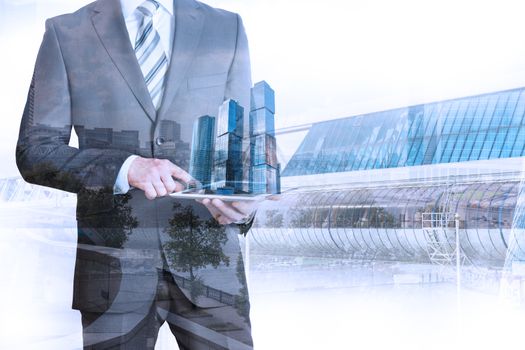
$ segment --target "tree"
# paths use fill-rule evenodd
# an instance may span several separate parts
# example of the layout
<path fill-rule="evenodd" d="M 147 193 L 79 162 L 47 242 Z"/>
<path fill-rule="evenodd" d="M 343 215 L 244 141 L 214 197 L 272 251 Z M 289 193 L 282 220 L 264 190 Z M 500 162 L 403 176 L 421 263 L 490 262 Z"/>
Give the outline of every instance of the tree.
<path fill-rule="evenodd" d="M 134 228 L 138 228 L 138 221 L 136 217 L 132 215 L 133 209 L 128 203 L 131 198 L 130 194 L 114 196 L 106 190 L 85 190 L 83 193 L 84 198 L 90 198 L 87 200 L 79 201 L 78 208 L 78 212 L 85 213 L 93 212 L 98 214 L 79 218 L 82 227 L 88 229 L 94 229 L 98 234 L 98 236 L 104 240 L 104 246 L 115 248 L 122 248 L 132 233 Z M 109 206 L 109 210 L 105 212 L 97 213 L 98 209 L 96 206 L 105 205 Z"/>
<path fill-rule="evenodd" d="M 80 243 L 92 244 L 94 240 L 99 245 L 115 248 L 122 248 L 134 228 L 138 227 L 138 219 L 132 215 L 133 210 L 129 202 L 132 197 L 128 194 L 115 196 L 112 188 L 97 186 L 84 187 L 79 177 L 72 173 L 63 171 L 51 162 L 43 162 L 33 166 L 26 176 L 27 181 L 44 186 L 56 188 L 63 190 L 76 192 L 81 200 L 78 201 L 77 212 L 80 229 Z M 89 240 L 84 243 L 84 239 Z"/>
<path fill-rule="evenodd" d="M 210 265 L 216 268 L 221 264 L 229 265 L 230 260 L 228 256 L 223 253 L 223 247 L 227 240 L 226 230 L 214 219 L 203 219 L 195 210 L 193 206 L 189 205 L 184 206 L 179 203 L 174 203 L 174 214 L 165 231 L 170 237 L 169 241 L 164 244 L 167 260 L 180 272 L 189 273 L 191 285 L 190 292 L 194 299 L 203 294 L 204 286 L 200 277 L 196 275 L 197 270 Z"/>

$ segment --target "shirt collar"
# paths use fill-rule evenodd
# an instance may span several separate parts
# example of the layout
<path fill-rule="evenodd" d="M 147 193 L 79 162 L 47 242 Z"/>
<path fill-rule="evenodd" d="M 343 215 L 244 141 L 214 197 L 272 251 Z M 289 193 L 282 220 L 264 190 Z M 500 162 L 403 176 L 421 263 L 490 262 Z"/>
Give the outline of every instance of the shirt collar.
<path fill-rule="evenodd" d="M 120 0 L 123 15 L 125 19 L 133 15 L 138 6 L 142 4 L 146 0 Z M 173 17 L 174 11 L 174 7 L 173 0 L 155 0 L 160 3 L 163 8 Z"/>

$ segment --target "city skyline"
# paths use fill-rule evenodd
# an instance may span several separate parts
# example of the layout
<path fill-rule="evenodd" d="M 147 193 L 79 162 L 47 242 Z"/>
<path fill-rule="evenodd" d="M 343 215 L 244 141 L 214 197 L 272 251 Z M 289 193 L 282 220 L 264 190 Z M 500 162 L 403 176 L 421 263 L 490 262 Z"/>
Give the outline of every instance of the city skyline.
<path fill-rule="evenodd" d="M 235 0 L 206 0 L 205 3 L 241 13 L 247 32 L 251 48 L 253 80 L 267 79 L 279 93 L 277 100 L 281 117 L 276 122 L 276 129 L 439 100 L 525 86 L 525 46 L 519 35 L 521 30 L 519 17 L 525 10 L 523 1 L 513 0 L 475 2 L 437 1 L 420 2 L 405 0 L 394 3 L 384 0 L 370 2 L 329 0 L 320 7 L 314 2 L 288 2 L 253 0 L 243 2 Z M 1 45 L 10 49 L 0 59 L 6 83 L 0 96 L 7 118 L 4 130 L 5 144 L 0 150 L 0 156 L 7 161 L 2 170 L 3 177 L 19 175 L 14 160 L 14 145 L 36 55 L 44 29 L 44 19 L 75 10 L 92 0 L 16 1 L 2 0 L 0 4 L 0 30 L 9 30 L 9 35 L 0 36 Z M 287 159 L 291 157 L 301 139 L 302 135 L 277 136 Z M 294 27 L 289 26 L 290 16 L 294 17 Z M 272 18 L 272 26 L 267 25 L 267 18 Z M 472 16 L 472 9 L 476 9 L 476 16 Z M 319 49 L 312 52 L 312 44 Z"/>
<path fill-rule="evenodd" d="M 190 166 L 190 174 L 202 183 L 203 187 L 222 194 L 244 193 L 258 194 L 271 193 L 280 193 L 280 165 L 277 159 L 277 146 L 275 136 L 275 92 L 265 80 L 255 84 L 251 90 L 251 99 L 247 130 L 245 130 L 245 117 L 244 108 L 233 100 L 226 100 L 220 107 L 216 118 L 212 116 L 203 116 L 196 120 L 193 126 L 193 133 Z M 248 150 L 243 150 L 243 145 L 247 140 L 249 144 Z"/>

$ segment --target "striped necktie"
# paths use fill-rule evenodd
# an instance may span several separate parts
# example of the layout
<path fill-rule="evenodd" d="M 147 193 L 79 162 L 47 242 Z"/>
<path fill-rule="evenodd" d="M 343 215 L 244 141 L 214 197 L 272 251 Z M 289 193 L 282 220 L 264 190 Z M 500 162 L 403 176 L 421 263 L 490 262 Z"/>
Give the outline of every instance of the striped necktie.
<path fill-rule="evenodd" d="M 157 110 L 160 106 L 164 88 L 164 80 L 168 65 L 167 57 L 160 41 L 160 37 L 153 25 L 153 16 L 160 6 L 158 2 L 154 0 L 147 0 L 136 9 L 143 15 L 142 24 L 138 31 L 135 46 L 135 53 L 144 77 L 146 84 L 154 105 Z"/>

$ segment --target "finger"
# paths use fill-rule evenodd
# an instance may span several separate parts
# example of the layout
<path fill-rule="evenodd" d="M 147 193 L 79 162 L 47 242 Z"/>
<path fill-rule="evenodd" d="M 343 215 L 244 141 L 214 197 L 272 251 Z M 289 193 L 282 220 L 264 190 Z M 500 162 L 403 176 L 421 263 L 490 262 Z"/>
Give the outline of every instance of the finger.
<path fill-rule="evenodd" d="M 196 200 L 198 201 L 205 206 L 214 218 L 220 214 L 218 210 L 211 204 L 211 200 L 207 198 L 200 200 Z"/>
<path fill-rule="evenodd" d="M 175 179 L 180 180 L 184 183 L 188 184 L 193 181 L 194 181 L 193 177 L 179 167 L 172 163 L 171 164 L 170 169 L 170 173 Z"/>
<path fill-rule="evenodd" d="M 226 216 L 232 219 L 233 221 L 234 222 L 242 220 L 245 216 L 245 214 L 241 213 L 229 205 L 218 199 L 214 199 L 211 204 L 216 207 L 221 213 L 221 214 Z"/>
<path fill-rule="evenodd" d="M 281 200 L 282 196 L 280 194 L 276 194 L 274 195 L 268 196 L 264 199 L 271 201 L 277 201 Z"/>
<path fill-rule="evenodd" d="M 220 216 L 219 220 L 217 221 L 222 225 L 229 225 L 233 223 L 234 221 L 230 219 L 223 216 Z"/>
<path fill-rule="evenodd" d="M 161 178 L 162 182 L 168 193 L 178 192 L 184 190 L 186 186 L 184 186 L 178 182 L 174 181 L 173 177 L 172 176 L 168 174 L 169 175 L 162 175 Z"/>
<path fill-rule="evenodd" d="M 236 202 L 232 202 L 231 205 L 234 208 L 239 212 L 243 214 L 245 217 L 250 215 L 250 214 L 256 210 L 257 204 L 252 201 L 238 201 Z"/>
<path fill-rule="evenodd" d="M 164 186 L 168 193 L 172 193 L 176 191 L 177 187 L 176 183 L 170 175 L 166 176 L 167 175 L 161 175 L 161 180 Z"/>
<path fill-rule="evenodd" d="M 213 217 L 217 220 L 218 220 L 221 215 L 220 211 L 211 204 L 211 200 L 209 199 L 204 199 L 202 202 L 202 203 L 209 211 Z"/>
<path fill-rule="evenodd" d="M 160 180 L 153 183 L 153 186 L 157 194 L 157 196 L 161 197 L 166 196 L 168 192 L 163 183 Z"/>
<path fill-rule="evenodd" d="M 210 199 L 204 199 L 203 201 L 202 199 L 202 204 L 208 209 L 210 213 L 219 224 L 224 225 L 232 224 L 233 220 L 225 215 L 222 214 L 212 203 Z"/>
<path fill-rule="evenodd" d="M 176 187 L 176 192 L 179 192 L 187 189 L 187 187 L 185 185 L 178 181 L 175 181 Z"/>
<path fill-rule="evenodd" d="M 157 193 L 155 189 L 151 183 L 145 183 L 143 187 L 144 192 L 147 199 L 152 200 L 156 198 L 157 197 Z"/>

